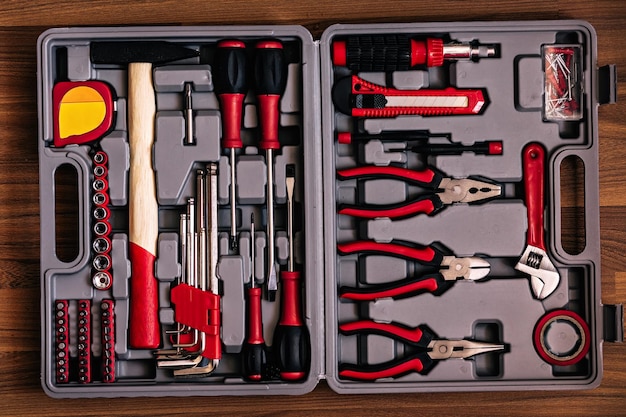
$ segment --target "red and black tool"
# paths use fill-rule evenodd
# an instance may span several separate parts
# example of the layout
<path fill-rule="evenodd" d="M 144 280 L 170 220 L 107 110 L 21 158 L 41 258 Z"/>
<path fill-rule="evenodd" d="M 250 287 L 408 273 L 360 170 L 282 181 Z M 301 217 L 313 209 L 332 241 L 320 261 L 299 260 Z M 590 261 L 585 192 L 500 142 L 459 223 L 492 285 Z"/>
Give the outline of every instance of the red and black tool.
<path fill-rule="evenodd" d="M 378 140 L 382 142 L 394 142 L 407 143 L 404 149 L 417 153 L 432 155 L 459 155 L 465 152 L 472 152 L 479 155 L 502 155 L 503 149 L 502 141 L 485 141 L 475 142 L 471 145 L 464 145 L 460 143 L 427 143 L 430 138 L 445 138 L 450 139 L 451 135 L 446 133 L 431 133 L 427 131 L 387 131 L 376 134 L 341 132 L 337 134 L 338 143 L 343 144 L 350 144 L 361 143 L 373 140 Z M 410 144 L 413 142 L 417 142 L 417 144 Z"/>
<path fill-rule="evenodd" d="M 338 213 L 357 217 L 370 218 L 388 217 L 393 219 L 404 218 L 421 213 L 429 215 L 433 215 L 448 205 L 456 203 L 481 203 L 497 197 L 502 194 L 501 186 L 484 181 L 469 178 L 459 179 L 445 177 L 442 173 L 431 167 L 418 171 L 399 167 L 371 165 L 345 169 L 337 170 L 337 178 L 341 180 L 360 179 L 398 179 L 431 190 L 431 193 L 423 195 L 408 203 L 404 202 L 399 204 L 371 206 L 362 204 L 358 205 L 343 205 L 339 207 Z"/>
<path fill-rule="evenodd" d="M 91 351 L 92 338 L 91 335 L 91 300 L 87 299 L 78 300 L 77 313 L 78 317 L 77 324 L 78 341 L 77 345 L 78 367 L 78 381 L 81 383 L 90 383 L 92 379 L 91 364 L 92 364 Z"/>
<path fill-rule="evenodd" d="M 354 71 L 403 71 L 417 66 L 432 67 L 440 66 L 449 60 L 476 60 L 480 58 L 493 57 L 497 55 L 496 47 L 492 45 L 480 45 L 474 42 L 470 43 L 444 43 L 443 39 L 430 37 L 421 39 L 412 38 L 402 34 L 384 34 L 382 35 L 356 35 L 334 41 L 332 45 L 332 54 L 333 64 L 337 66 L 345 66 Z"/>
<path fill-rule="evenodd" d="M 586 356 L 589 351 L 591 343 L 591 334 L 588 325 L 581 316 L 574 312 L 569 310 L 560 309 L 551 311 L 544 315 L 536 324 L 533 335 L 533 340 L 535 348 L 541 358 L 549 364 L 559 366 L 568 366 L 577 364 Z"/>
<path fill-rule="evenodd" d="M 57 383 L 68 383 L 69 381 L 70 356 L 69 343 L 69 304 L 68 300 L 56 300 L 54 303 L 54 318 L 55 340 L 55 356 L 56 370 L 55 374 Z"/>
<path fill-rule="evenodd" d="M 263 335 L 263 328 L 261 298 L 261 289 L 255 285 L 255 264 L 255 228 L 254 215 L 251 215 L 251 225 L 250 229 L 251 247 L 250 258 L 251 256 L 251 269 L 250 286 L 247 290 L 247 335 L 242 350 L 242 365 L 244 377 L 253 381 L 258 381 L 262 379 L 267 363 L 267 349 Z"/>
<path fill-rule="evenodd" d="M 102 381 L 106 383 L 111 383 L 116 381 L 116 371 L 115 342 L 115 318 L 114 301 L 110 299 L 101 300 L 100 308 L 101 324 L 101 342 L 102 346 L 101 361 Z"/>
<path fill-rule="evenodd" d="M 371 83 L 355 75 L 341 79 L 336 82 L 332 92 L 333 102 L 337 110 L 350 116 L 375 118 L 382 117 L 394 117 L 404 115 L 439 116 L 460 115 L 478 115 L 484 110 L 486 103 L 485 95 L 482 89 L 459 89 L 455 87 L 448 87 L 444 89 L 400 90 Z"/>
<path fill-rule="evenodd" d="M 274 151 L 280 149 L 279 134 L 280 109 L 279 104 L 286 87 L 287 79 L 287 68 L 282 43 L 277 40 L 265 40 L 257 43 L 254 69 L 255 79 L 255 87 L 261 131 L 260 148 L 266 151 L 267 184 L 266 204 L 267 210 L 266 230 L 267 242 L 267 264 L 266 285 L 267 299 L 274 302 L 277 290 L 277 266 L 275 257 L 274 192 Z"/>
<path fill-rule="evenodd" d="M 289 254 L 287 271 L 281 271 L 280 277 L 281 285 L 281 307 L 279 321 L 275 329 L 272 348 L 276 350 L 276 357 L 281 379 L 292 381 L 300 380 L 306 377 L 310 366 L 311 349 L 309 332 L 302 315 L 302 299 L 301 276 L 300 272 L 294 269 L 294 235 L 293 231 L 295 175 L 295 170 L 294 166 L 288 166 L 286 175 L 288 228 Z"/>
<path fill-rule="evenodd" d="M 248 89 L 247 82 L 247 69 L 245 47 L 244 42 L 237 40 L 223 40 L 218 43 L 215 60 L 214 83 L 215 91 L 220 101 L 222 122 L 222 147 L 230 150 L 230 191 L 231 223 L 230 240 L 232 250 L 237 248 L 236 217 L 236 150 L 243 147 L 241 136 L 241 125 L 243 109 L 243 103 Z"/>
<path fill-rule="evenodd" d="M 357 253 L 387 255 L 415 261 L 421 264 L 441 268 L 435 273 L 430 273 L 420 277 L 411 277 L 406 279 L 385 284 L 357 288 L 347 287 L 341 287 L 339 291 L 341 298 L 359 301 L 370 301 L 381 298 L 403 298 L 427 292 L 440 295 L 452 286 L 456 280 L 462 279 L 473 281 L 485 278 L 490 273 L 490 266 L 487 261 L 479 257 L 464 257 L 446 256 L 438 249 L 432 246 L 419 247 L 403 245 L 396 243 L 380 243 L 373 241 L 358 241 L 337 245 L 340 255 L 346 255 Z"/>
<path fill-rule="evenodd" d="M 372 381 L 382 378 L 397 378 L 412 372 L 416 372 L 424 375 L 430 372 L 435 365 L 437 361 L 452 358 L 461 358 L 466 359 L 475 355 L 504 350 L 506 345 L 461 339 L 457 340 L 437 339 L 435 334 L 425 325 L 421 325 L 413 329 L 402 325 L 391 323 L 380 323 L 370 320 L 363 320 L 339 325 L 339 331 L 345 335 L 360 335 L 375 334 L 391 338 L 420 349 L 417 353 L 387 362 L 373 365 L 339 364 L 339 377 L 354 380 Z"/>

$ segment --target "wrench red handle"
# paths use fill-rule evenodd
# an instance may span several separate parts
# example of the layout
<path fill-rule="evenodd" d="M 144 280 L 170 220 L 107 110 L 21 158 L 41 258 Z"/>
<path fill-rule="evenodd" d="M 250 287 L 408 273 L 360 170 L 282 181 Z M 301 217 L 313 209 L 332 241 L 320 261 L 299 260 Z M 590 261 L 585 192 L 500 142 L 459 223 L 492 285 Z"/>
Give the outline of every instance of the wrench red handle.
<path fill-rule="evenodd" d="M 544 234 L 545 183 L 545 148 L 539 143 L 535 142 L 527 145 L 523 151 L 523 169 L 525 196 L 527 211 L 528 221 L 527 244 L 541 249 L 545 251 L 546 249 Z"/>

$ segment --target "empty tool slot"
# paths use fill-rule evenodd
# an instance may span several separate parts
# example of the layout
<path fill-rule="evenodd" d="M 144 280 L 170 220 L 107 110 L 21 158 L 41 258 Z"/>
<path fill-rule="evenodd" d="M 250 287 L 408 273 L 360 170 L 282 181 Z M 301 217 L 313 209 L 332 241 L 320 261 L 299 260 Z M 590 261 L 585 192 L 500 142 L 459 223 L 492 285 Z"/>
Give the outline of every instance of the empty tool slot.
<path fill-rule="evenodd" d="M 76 259 L 79 254 L 78 241 L 79 243 L 79 206 L 78 173 L 75 167 L 69 164 L 62 164 L 56 169 L 54 177 L 55 203 L 54 209 L 55 217 L 55 240 L 56 254 L 59 260 L 63 262 L 70 262 Z"/>
<path fill-rule="evenodd" d="M 585 168 L 584 163 L 581 158 L 575 155 L 570 155 L 563 159 L 560 166 L 560 195 L 561 217 L 561 239 L 563 248 L 569 255 L 578 255 L 585 249 L 586 245 L 585 200 L 585 192 L 584 188 L 585 180 Z"/>
<path fill-rule="evenodd" d="M 503 366 L 502 351 L 489 352 L 482 355 L 477 355 L 474 357 L 475 371 L 476 376 L 481 378 L 496 377 L 502 376 L 503 372 Z M 474 325 L 474 334 L 473 339 L 494 343 L 502 343 L 502 324 L 498 321 L 487 321 L 485 322 L 479 322 Z"/>

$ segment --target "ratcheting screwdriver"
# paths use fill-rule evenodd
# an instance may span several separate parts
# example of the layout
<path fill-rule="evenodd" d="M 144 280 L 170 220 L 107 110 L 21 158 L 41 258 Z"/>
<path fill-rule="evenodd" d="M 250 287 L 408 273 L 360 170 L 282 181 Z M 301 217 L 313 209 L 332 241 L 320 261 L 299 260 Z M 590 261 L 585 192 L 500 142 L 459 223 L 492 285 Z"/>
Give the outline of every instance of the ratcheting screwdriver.
<path fill-rule="evenodd" d="M 439 89 L 400 90 L 371 83 L 355 75 L 340 79 L 336 82 L 332 91 L 333 102 L 337 110 L 345 114 L 356 117 L 394 117 L 402 115 L 438 116 L 461 115 L 476 115 L 481 113 L 486 104 L 485 94 L 482 89 L 461 89 L 454 87 Z"/>
<path fill-rule="evenodd" d="M 403 358 L 396 359 L 389 362 L 373 365 L 339 364 L 339 376 L 346 379 L 371 381 L 381 378 L 396 378 L 412 372 L 417 372 L 423 375 L 427 374 L 435 365 L 437 361 L 452 358 L 461 358 L 466 359 L 475 355 L 504 350 L 505 345 L 463 339 L 457 340 L 437 339 L 435 334 L 425 324 L 413 329 L 402 325 L 391 323 L 380 323 L 370 320 L 363 320 L 339 325 L 339 331 L 345 335 L 360 335 L 375 334 L 391 338 L 420 349 L 420 351 Z"/>
<path fill-rule="evenodd" d="M 237 245 L 236 225 L 237 221 L 236 214 L 236 149 L 241 149 L 243 145 L 241 138 L 241 131 L 242 109 L 247 90 L 247 84 L 246 80 L 247 74 L 246 63 L 245 44 L 237 40 L 223 40 L 218 43 L 216 54 L 216 71 L 213 72 L 215 89 L 220 101 L 223 127 L 222 142 L 223 147 L 230 150 L 230 192 L 231 222 L 230 239 L 231 249 L 236 249 Z"/>
<path fill-rule="evenodd" d="M 495 45 L 480 45 L 474 42 L 470 43 L 462 43 L 454 42 L 444 44 L 443 40 L 439 38 L 414 39 L 402 34 L 387 34 L 385 35 L 362 35 L 350 36 L 343 40 L 334 41 L 332 47 L 332 54 L 333 64 L 337 66 L 345 66 L 354 71 L 404 71 L 416 66 L 436 67 L 441 65 L 447 60 L 476 60 L 480 58 L 494 57 L 498 54 Z"/>
<path fill-rule="evenodd" d="M 434 191 L 429 194 L 423 195 L 412 202 L 388 205 L 368 206 L 341 205 L 337 213 L 358 217 L 369 218 L 388 217 L 393 219 L 404 218 L 420 213 L 433 215 L 448 205 L 456 203 L 480 203 L 502 195 L 502 187 L 492 183 L 469 178 L 459 179 L 449 178 L 437 170 L 431 167 L 418 171 L 405 168 L 389 166 L 377 166 L 376 165 L 337 170 L 337 178 L 342 180 L 359 179 L 398 179 Z"/>
<path fill-rule="evenodd" d="M 286 88 L 287 74 L 286 63 L 282 43 L 276 40 L 259 41 L 256 45 L 256 56 L 254 69 L 256 94 L 258 103 L 259 121 L 261 128 L 261 136 L 259 147 L 266 151 L 267 182 L 266 204 L 267 208 L 266 233 L 267 237 L 267 266 L 266 283 L 267 297 L 269 301 L 274 301 L 277 289 L 277 267 L 275 258 L 274 223 L 274 151 L 280 148 L 280 144 L 278 135 L 280 114 L 279 101 Z"/>
<path fill-rule="evenodd" d="M 248 325 L 247 330 L 247 336 L 242 349 L 242 361 L 243 373 L 246 378 L 254 381 L 258 381 L 262 379 L 267 360 L 266 353 L 266 347 L 263 335 L 262 310 L 261 301 L 261 289 L 255 286 L 255 264 L 255 227 L 254 216 L 252 213 L 251 218 L 250 234 L 251 238 L 251 271 L 250 286 L 247 291 L 247 299 L 248 303 L 247 310 L 247 321 Z"/>
<path fill-rule="evenodd" d="M 294 209 L 293 199 L 295 184 L 295 168 L 287 165 L 287 172 L 286 181 L 288 202 L 288 230 L 289 254 L 287 271 L 281 271 L 280 277 L 281 281 L 281 309 L 279 321 L 274 333 L 273 346 L 276 350 L 277 360 L 281 378 L 285 380 L 300 380 L 305 377 L 310 365 L 310 336 L 307 328 L 302 319 L 301 274 L 294 267 L 293 215 Z"/>
<path fill-rule="evenodd" d="M 375 140 L 383 142 L 395 142 L 408 143 L 404 148 L 394 148 L 394 150 L 405 149 L 417 153 L 437 155 L 459 155 L 465 152 L 472 152 L 478 155 L 502 155 L 503 149 L 503 145 L 502 141 L 485 141 L 475 142 L 470 145 L 464 145 L 460 143 L 425 143 L 431 138 L 446 138 L 450 141 L 451 135 L 447 133 L 431 133 L 427 131 L 387 131 L 374 134 L 343 132 L 337 133 L 337 141 L 341 144 L 347 144 L 360 143 Z M 412 142 L 419 142 L 414 145 L 407 145 Z"/>
<path fill-rule="evenodd" d="M 368 301 L 387 297 L 402 298 L 429 291 L 435 295 L 441 294 L 453 285 L 456 280 L 461 279 L 473 281 L 485 278 L 490 273 L 490 264 L 485 260 L 479 257 L 460 257 L 443 255 L 443 252 L 431 245 L 422 247 L 408 246 L 394 241 L 390 243 L 383 243 L 372 241 L 357 241 L 337 245 L 339 254 L 348 255 L 356 253 L 375 254 L 381 254 L 416 261 L 421 264 L 440 268 L 438 272 L 429 274 L 416 278 L 411 277 L 404 280 L 363 288 L 340 287 L 340 298 L 362 301 Z"/>

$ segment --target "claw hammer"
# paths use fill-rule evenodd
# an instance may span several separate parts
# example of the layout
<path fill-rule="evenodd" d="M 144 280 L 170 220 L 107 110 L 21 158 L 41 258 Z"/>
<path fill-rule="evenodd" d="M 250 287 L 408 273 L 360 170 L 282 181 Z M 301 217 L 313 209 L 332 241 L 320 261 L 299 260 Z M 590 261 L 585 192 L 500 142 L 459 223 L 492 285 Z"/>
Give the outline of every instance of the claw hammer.
<path fill-rule="evenodd" d="M 154 269 L 158 232 L 158 209 L 155 178 L 152 166 L 152 148 L 154 140 L 154 127 L 156 111 L 156 102 L 152 79 L 152 65 L 198 56 L 197 51 L 164 41 L 104 41 L 90 43 L 91 60 L 93 64 L 128 64 L 128 134 L 130 158 L 129 175 L 129 258 L 131 262 L 129 336 L 130 347 L 144 349 L 157 348 L 160 344 L 160 331 L 158 315 L 158 284 L 154 275 Z"/>

